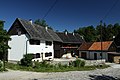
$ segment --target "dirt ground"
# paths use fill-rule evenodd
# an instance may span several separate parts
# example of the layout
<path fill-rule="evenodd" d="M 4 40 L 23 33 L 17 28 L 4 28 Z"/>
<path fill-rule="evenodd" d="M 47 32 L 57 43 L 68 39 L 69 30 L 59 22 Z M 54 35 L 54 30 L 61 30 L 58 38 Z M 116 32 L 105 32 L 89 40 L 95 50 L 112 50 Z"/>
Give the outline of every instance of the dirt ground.
<path fill-rule="evenodd" d="M 90 71 L 77 71 L 61 72 L 50 72 L 52 73 L 44 72 L 46 73 L 38 72 L 34 72 L 22 71 L 18 71 L 10 70 L 7 72 L 1 72 L 0 75 L 0 80 L 97 80 L 99 80 L 97 78 L 101 78 L 102 79 L 99 79 L 100 80 L 103 80 L 102 78 L 111 78 L 109 79 L 114 80 L 119 80 L 116 78 L 120 78 L 120 64 L 108 64 L 112 66 L 111 67 L 104 69 L 98 69 Z M 110 80 L 108 79 L 104 79 L 105 80 Z"/>

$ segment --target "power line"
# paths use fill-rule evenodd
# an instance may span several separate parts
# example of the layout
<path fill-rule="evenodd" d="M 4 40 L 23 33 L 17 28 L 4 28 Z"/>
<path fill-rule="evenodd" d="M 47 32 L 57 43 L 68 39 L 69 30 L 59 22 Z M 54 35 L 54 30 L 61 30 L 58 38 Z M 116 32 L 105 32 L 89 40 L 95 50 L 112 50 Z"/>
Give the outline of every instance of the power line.
<path fill-rule="evenodd" d="M 115 2 L 105 15 L 102 19 L 102 21 L 106 19 L 109 14 L 113 9 L 115 7 L 119 0 L 116 0 Z"/>
<path fill-rule="evenodd" d="M 44 16 L 43 16 L 42 20 L 46 18 L 46 17 L 49 13 L 54 7 L 56 4 L 58 0 L 55 0 L 55 1 L 52 5 L 48 10 Z"/>
<path fill-rule="evenodd" d="M 103 37 L 102 31 L 103 33 L 102 28 L 102 21 L 107 18 L 107 17 L 114 7 L 115 7 L 119 0 L 116 0 L 114 4 L 112 6 L 108 11 L 100 22 L 101 30 L 100 35 L 101 35 L 100 39 L 101 37 L 101 62 L 102 60 L 102 56 L 103 50 L 102 52 L 103 48 L 102 45 L 103 47 L 102 40 L 103 42 L 102 35 Z"/>

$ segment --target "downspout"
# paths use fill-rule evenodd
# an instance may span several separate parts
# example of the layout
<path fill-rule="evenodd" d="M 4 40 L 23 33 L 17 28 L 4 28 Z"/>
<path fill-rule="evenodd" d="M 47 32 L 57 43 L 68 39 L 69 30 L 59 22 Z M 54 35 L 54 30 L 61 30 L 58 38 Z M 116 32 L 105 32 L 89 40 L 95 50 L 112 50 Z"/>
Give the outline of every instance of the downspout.
<path fill-rule="evenodd" d="M 27 48 L 28 50 L 28 43 L 27 43 L 29 40 L 29 38 L 26 42 L 26 55 L 28 51 Z"/>

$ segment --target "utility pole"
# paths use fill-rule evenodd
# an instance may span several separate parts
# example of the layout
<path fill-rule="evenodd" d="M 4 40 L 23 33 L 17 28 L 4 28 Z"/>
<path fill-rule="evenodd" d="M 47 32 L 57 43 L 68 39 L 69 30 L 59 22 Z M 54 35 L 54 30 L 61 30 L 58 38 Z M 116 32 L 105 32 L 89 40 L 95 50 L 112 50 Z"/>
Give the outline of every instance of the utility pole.
<path fill-rule="evenodd" d="M 100 22 L 101 31 L 100 29 L 101 32 L 100 33 L 101 37 L 100 35 L 101 41 L 101 62 L 102 60 L 102 53 L 103 53 L 102 49 L 103 51 L 102 47 L 103 49 L 102 44 L 102 19 Z"/>

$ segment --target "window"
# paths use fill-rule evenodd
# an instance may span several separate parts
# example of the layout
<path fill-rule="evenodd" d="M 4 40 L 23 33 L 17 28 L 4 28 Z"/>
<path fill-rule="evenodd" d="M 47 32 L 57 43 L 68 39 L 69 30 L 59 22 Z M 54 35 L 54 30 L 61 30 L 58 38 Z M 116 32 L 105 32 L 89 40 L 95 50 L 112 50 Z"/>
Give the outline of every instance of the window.
<path fill-rule="evenodd" d="M 52 45 L 52 42 L 50 41 L 46 41 L 46 45 L 52 46 L 50 45 Z"/>
<path fill-rule="evenodd" d="M 29 42 L 31 45 L 40 45 L 40 40 L 36 40 L 30 39 Z"/>
<path fill-rule="evenodd" d="M 35 53 L 37 54 L 33 54 L 33 58 L 40 58 L 40 53 Z"/>
<path fill-rule="evenodd" d="M 36 53 L 36 58 L 40 58 L 40 53 Z"/>
<path fill-rule="evenodd" d="M 47 57 L 52 56 L 52 52 L 48 52 L 50 53 L 45 53 L 45 57 Z"/>
<path fill-rule="evenodd" d="M 19 37 L 21 34 L 21 30 L 18 26 L 17 29 L 17 33 Z"/>

